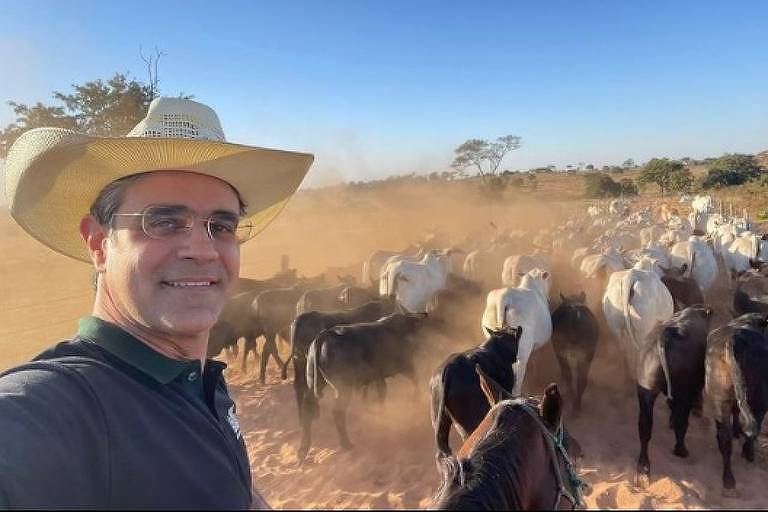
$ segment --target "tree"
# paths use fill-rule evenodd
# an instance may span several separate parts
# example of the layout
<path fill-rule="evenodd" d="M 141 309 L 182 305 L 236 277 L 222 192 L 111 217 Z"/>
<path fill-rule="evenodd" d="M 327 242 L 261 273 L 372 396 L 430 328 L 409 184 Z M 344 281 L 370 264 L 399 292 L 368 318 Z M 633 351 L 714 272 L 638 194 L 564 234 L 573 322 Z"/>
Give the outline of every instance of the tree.
<path fill-rule="evenodd" d="M 585 168 L 585 169 L 589 171 L 593 171 L 595 168 L 593 164 L 587 164 Z"/>
<path fill-rule="evenodd" d="M 158 61 L 163 54 L 155 47 L 155 55 L 147 57 L 140 51 L 141 58 L 147 66 L 149 77 L 149 84 L 131 78 L 126 74 L 116 73 L 108 80 L 99 79 L 79 84 L 72 84 L 72 91 L 67 94 L 56 91 L 52 92 L 54 99 L 60 101 L 62 105 L 47 106 L 39 102 L 32 106 L 11 101 L 7 102 L 14 110 L 17 119 L 0 131 L 0 158 L 4 158 L 13 143 L 21 134 L 30 129 L 40 127 L 56 127 L 65 128 L 96 136 L 123 136 L 145 116 L 149 103 L 159 94 Z M 193 97 L 182 93 L 178 96 L 187 99 Z"/>
<path fill-rule="evenodd" d="M 621 193 L 625 195 L 638 195 L 638 188 L 636 184 L 630 178 L 624 178 L 620 180 Z"/>
<path fill-rule="evenodd" d="M 702 185 L 705 188 L 724 186 L 740 185 L 752 179 L 757 177 L 763 172 L 754 155 L 740 154 L 727 154 L 711 162 L 708 173 Z"/>
<path fill-rule="evenodd" d="M 633 159 L 631 158 L 629 158 L 622 163 L 624 164 L 622 164 L 625 169 L 630 169 L 635 167 L 635 163 Z"/>
<path fill-rule="evenodd" d="M 690 173 L 679 161 L 672 161 L 666 158 L 661 159 L 657 158 L 653 158 L 645 166 L 638 177 L 638 181 L 643 184 L 654 183 L 659 186 L 662 197 L 665 191 L 673 190 L 673 187 L 678 187 L 688 182 L 688 188 L 692 180 Z"/>
<path fill-rule="evenodd" d="M 509 135 L 497 138 L 495 142 L 479 139 L 470 139 L 455 149 L 456 156 L 450 166 L 463 173 L 468 167 L 473 166 L 477 168 L 479 175 L 483 177 L 496 175 L 500 164 L 507 153 L 520 147 L 520 136 Z"/>
<path fill-rule="evenodd" d="M 590 173 L 583 175 L 586 190 L 585 192 L 587 197 L 595 198 L 598 197 L 616 197 L 620 195 L 622 191 L 622 185 L 614 181 L 609 175 L 602 173 Z"/>

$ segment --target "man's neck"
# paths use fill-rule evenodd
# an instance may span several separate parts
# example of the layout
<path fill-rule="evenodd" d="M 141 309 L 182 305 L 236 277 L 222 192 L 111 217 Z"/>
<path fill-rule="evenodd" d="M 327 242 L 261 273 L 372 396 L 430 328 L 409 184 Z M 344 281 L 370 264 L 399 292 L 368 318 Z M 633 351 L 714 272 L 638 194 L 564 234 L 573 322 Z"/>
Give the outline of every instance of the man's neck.
<path fill-rule="evenodd" d="M 98 302 L 94 305 L 93 316 L 116 325 L 155 351 L 172 359 L 179 360 L 199 360 L 201 364 L 201 370 L 204 370 L 207 353 L 208 334 L 204 333 L 194 336 L 172 336 L 149 328 L 137 322 L 129 320 L 124 316 L 103 307 Z"/>

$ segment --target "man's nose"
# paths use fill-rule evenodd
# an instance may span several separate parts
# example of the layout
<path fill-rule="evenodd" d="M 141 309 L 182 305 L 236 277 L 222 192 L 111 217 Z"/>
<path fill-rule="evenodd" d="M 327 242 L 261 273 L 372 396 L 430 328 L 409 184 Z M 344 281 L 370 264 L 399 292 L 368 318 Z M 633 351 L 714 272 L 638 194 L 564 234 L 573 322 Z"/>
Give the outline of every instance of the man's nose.
<path fill-rule="evenodd" d="M 206 222 L 195 222 L 188 233 L 183 238 L 182 244 L 179 250 L 179 258 L 198 260 L 201 261 L 212 261 L 219 258 L 219 254 L 216 248 L 215 241 L 210 238 L 208 232 Z"/>

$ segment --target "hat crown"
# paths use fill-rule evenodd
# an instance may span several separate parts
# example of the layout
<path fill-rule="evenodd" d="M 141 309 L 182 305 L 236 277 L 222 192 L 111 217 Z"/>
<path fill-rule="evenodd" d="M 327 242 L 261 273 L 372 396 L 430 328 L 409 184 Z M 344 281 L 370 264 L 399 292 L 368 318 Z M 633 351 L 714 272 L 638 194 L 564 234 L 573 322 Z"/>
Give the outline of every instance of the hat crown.
<path fill-rule="evenodd" d="M 225 142 L 225 137 L 217 115 L 214 110 L 207 106 L 188 99 L 168 97 L 158 97 L 151 101 L 146 117 L 137 124 L 126 136 L 131 137 L 166 138 L 178 138 L 208 140 Z"/>

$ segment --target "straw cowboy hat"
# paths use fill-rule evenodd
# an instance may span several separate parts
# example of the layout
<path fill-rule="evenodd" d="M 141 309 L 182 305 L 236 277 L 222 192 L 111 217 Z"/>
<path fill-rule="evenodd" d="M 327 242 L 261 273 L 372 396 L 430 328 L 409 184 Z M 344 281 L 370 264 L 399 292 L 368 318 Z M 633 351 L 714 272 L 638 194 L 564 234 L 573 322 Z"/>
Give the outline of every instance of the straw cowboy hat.
<path fill-rule="evenodd" d="M 36 128 L 22 134 L 9 150 L 5 167 L 6 192 L 11 215 L 27 233 L 55 251 L 86 262 L 91 262 L 79 232 L 79 223 L 103 188 L 114 180 L 133 174 L 161 170 L 182 170 L 216 177 L 233 185 L 247 205 L 246 219 L 253 223 L 255 233 L 261 231 L 276 217 L 297 189 L 313 161 L 314 155 L 226 143 L 217 115 L 211 108 L 190 100 L 164 97 L 153 100 L 146 116 L 126 137 L 95 137 L 60 128 Z"/>

